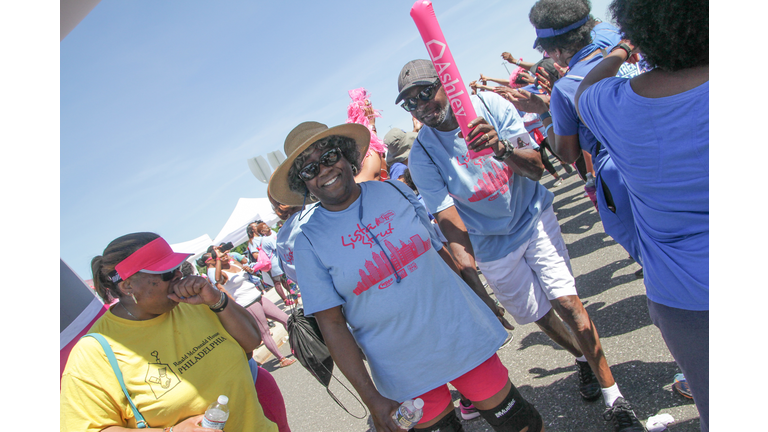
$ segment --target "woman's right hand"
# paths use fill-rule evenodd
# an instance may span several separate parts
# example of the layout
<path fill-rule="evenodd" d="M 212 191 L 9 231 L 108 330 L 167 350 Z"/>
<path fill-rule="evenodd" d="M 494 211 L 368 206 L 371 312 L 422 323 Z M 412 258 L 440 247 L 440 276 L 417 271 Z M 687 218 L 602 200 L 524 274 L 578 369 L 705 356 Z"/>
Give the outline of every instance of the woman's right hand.
<path fill-rule="evenodd" d="M 375 400 L 367 404 L 373 419 L 375 428 L 377 432 L 399 432 L 403 430 L 394 420 L 392 416 L 400 406 L 396 401 L 380 396 Z"/>
<path fill-rule="evenodd" d="M 167 296 L 173 301 L 186 303 L 194 305 L 202 304 L 211 305 L 219 301 L 221 292 L 216 288 L 206 279 L 199 276 L 189 276 L 182 279 L 174 279 L 171 284 L 172 293 Z"/>
<path fill-rule="evenodd" d="M 181 422 L 173 426 L 173 432 L 206 432 L 215 431 L 215 429 L 207 428 L 203 427 L 200 425 L 205 415 L 199 415 L 188 418 Z"/>

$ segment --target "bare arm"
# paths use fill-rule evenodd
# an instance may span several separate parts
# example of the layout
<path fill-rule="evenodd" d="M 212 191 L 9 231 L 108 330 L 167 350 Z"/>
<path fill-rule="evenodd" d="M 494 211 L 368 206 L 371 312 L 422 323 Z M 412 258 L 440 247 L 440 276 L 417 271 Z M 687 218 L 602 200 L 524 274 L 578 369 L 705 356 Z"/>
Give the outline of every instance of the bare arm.
<path fill-rule="evenodd" d="M 500 79 L 487 77 L 482 74 L 480 76 L 480 81 L 482 82 L 489 81 L 497 83 L 505 86 L 509 86 L 509 80 L 507 79 Z"/>
<path fill-rule="evenodd" d="M 574 163 L 582 153 L 582 150 L 580 146 L 578 134 L 564 136 L 555 134 L 554 128 L 547 129 L 552 123 L 552 118 L 548 118 L 543 121 L 544 128 L 547 132 L 548 141 L 552 150 L 560 160 L 566 163 Z"/>
<path fill-rule="evenodd" d="M 466 228 L 455 207 L 452 206 L 435 214 L 441 230 L 449 243 L 450 253 L 448 257 L 458 268 L 458 273 L 467 284 L 501 321 L 502 325 L 510 330 L 515 328 L 504 317 L 504 309 L 497 306 L 495 302 L 487 292 L 477 272 L 473 249 Z M 448 262 L 448 258 L 444 257 L 442 258 Z"/>
<path fill-rule="evenodd" d="M 214 431 L 214 429 L 206 428 L 197 425 L 202 421 L 204 416 L 203 414 L 191 417 L 190 417 L 173 426 L 174 432 L 209 432 Z M 139 430 L 143 432 L 164 432 L 167 430 L 163 428 L 155 428 L 135 429 L 117 426 L 112 426 L 101 430 L 101 432 L 122 432 Z"/>
<path fill-rule="evenodd" d="M 363 362 L 360 349 L 348 328 L 340 306 L 314 313 L 332 358 L 344 375 L 353 386 L 371 412 L 376 430 L 380 431 L 395 432 L 399 430 L 391 416 L 399 406 L 397 402 L 382 396 L 375 387 Z"/>
<path fill-rule="evenodd" d="M 256 349 L 262 341 L 256 322 L 252 315 L 230 298 L 224 310 L 216 314 L 225 330 L 235 339 L 245 352 L 250 352 Z M 220 301 L 223 291 L 218 290 L 205 279 L 197 276 L 190 276 L 185 278 L 173 280 L 171 287 L 174 293 L 167 295 L 171 300 L 190 304 L 211 306 Z"/>
<path fill-rule="evenodd" d="M 522 68 L 530 70 L 536 63 L 526 62 L 521 59 L 516 58 L 508 52 L 501 53 L 502 58 L 508 62 L 516 65 Z"/>
<path fill-rule="evenodd" d="M 588 88 L 594 84 L 605 78 L 615 77 L 623 63 L 631 57 L 624 49 L 616 49 L 610 53 L 588 73 L 582 81 L 577 90 L 574 99 L 574 103 L 580 118 L 579 104 L 579 100 L 582 93 Z M 621 41 L 631 47 L 629 48 L 635 48 L 626 40 Z"/>

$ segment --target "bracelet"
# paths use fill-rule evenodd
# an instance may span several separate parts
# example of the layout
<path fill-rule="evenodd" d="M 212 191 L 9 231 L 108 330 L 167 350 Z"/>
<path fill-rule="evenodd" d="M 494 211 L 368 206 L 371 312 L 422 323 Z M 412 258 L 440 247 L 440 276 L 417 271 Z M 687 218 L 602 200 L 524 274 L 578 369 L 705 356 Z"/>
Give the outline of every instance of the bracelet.
<path fill-rule="evenodd" d="M 228 304 L 229 298 L 227 295 L 222 292 L 223 296 L 224 294 L 224 299 L 223 303 L 220 307 L 216 308 L 211 307 L 211 310 L 216 313 L 220 313 L 221 312 L 225 309 Z"/>
<path fill-rule="evenodd" d="M 523 60 L 522 56 L 516 63 L 516 65 L 520 66 L 520 64 Z"/>
<path fill-rule="evenodd" d="M 548 137 L 550 133 L 549 131 L 553 128 L 554 124 L 555 123 L 551 123 L 550 125 L 545 128 L 545 132 Z"/>
<path fill-rule="evenodd" d="M 498 155 L 498 157 L 495 153 L 492 157 L 496 160 L 502 162 L 509 157 L 514 154 L 514 147 L 506 140 L 505 139 L 501 140 L 502 145 L 503 143 L 504 148 L 504 152 L 500 155 Z"/>
<path fill-rule="evenodd" d="M 219 301 L 213 305 L 209 306 L 210 309 L 213 310 L 217 309 L 221 307 L 225 301 L 226 295 L 223 291 L 220 291 L 221 295 Z"/>
<path fill-rule="evenodd" d="M 611 50 L 611 54 L 612 53 L 618 49 L 624 50 L 627 54 L 627 61 L 632 54 L 632 48 L 631 48 L 625 43 L 621 43 L 617 45 Z"/>
<path fill-rule="evenodd" d="M 163 429 L 163 432 L 173 432 L 173 426 L 169 427 L 167 427 Z"/>
<path fill-rule="evenodd" d="M 548 111 L 544 113 L 539 115 L 541 121 L 543 122 L 545 119 L 550 118 L 551 118 L 551 113 L 552 112 Z"/>

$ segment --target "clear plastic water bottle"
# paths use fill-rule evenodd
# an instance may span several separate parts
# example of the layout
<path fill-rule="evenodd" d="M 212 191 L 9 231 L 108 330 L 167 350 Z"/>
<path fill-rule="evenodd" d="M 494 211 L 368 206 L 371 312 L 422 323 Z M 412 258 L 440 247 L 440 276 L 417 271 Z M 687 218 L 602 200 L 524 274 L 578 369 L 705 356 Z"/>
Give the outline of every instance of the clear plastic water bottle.
<path fill-rule="evenodd" d="M 204 415 L 204 418 L 201 423 L 202 427 L 218 430 L 223 430 L 229 415 L 228 401 L 228 397 L 224 395 L 220 395 L 217 400 L 208 407 Z"/>
<path fill-rule="evenodd" d="M 424 403 L 422 399 L 416 398 L 417 399 L 408 400 L 402 403 L 398 409 L 393 415 L 393 418 L 398 425 L 403 429 L 408 430 L 415 426 L 423 416 L 423 411 Z"/>

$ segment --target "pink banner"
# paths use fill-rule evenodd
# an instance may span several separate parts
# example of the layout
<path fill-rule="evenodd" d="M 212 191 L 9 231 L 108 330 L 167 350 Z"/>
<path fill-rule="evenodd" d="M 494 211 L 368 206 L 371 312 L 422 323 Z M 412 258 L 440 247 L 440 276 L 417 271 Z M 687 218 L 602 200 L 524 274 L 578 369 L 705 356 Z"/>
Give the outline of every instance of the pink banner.
<path fill-rule="evenodd" d="M 467 137 L 470 131 L 467 125 L 477 117 L 470 100 L 469 94 L 459 72 L 435 15 L 431 1 L 427 0 L 417 0 L 412 7 L 410 14 L 416 25 L 424 42 L 431 60 L 438 74 L 452 109 L 461 129 L 463 136 Z M 492 149 L 488 148 L 479 152 L 469 151 L 470 159 L 493 153 Z"/>

